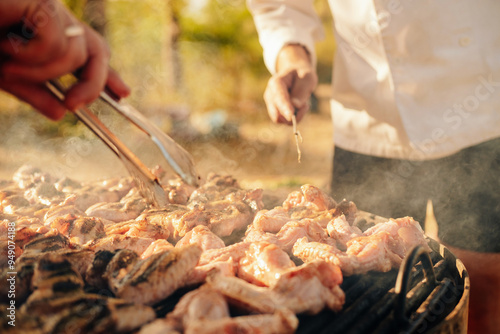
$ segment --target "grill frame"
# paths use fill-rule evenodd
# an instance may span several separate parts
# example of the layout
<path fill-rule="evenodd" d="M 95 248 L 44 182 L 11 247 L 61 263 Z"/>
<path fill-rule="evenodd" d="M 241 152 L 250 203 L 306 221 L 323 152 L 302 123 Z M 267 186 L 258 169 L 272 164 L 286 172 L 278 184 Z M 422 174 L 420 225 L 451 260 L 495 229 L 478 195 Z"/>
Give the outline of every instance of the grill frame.
<path fill-rule="evenodd" d="M 372 272 L 354 277 L 346 277 L 341 287 L 346 293 L 346 302 L 343 310 L 337 313 L 325 309 L 316 315 L 298 315 L 299 325 L 295 334 L 329 334 L 338 333 L 375 334 L 388 333 L 463 334 L 467 334 L 467 321 L 470 290 L 470 279 L 463 263 L 453 255 L 451 251 L 443 245 L 432 239 L 428 238 L 428 244 L 432 251 L 429 255 L 434 265 L 435 275 L 438 280 L 451 279 L 461 293 L 453 302 L 454 306 L 450 311 L 448 307 L 446 317 L 438 313 L 439 319 L 430 323 L 423 331 L 422 326 L 411 332 L 406 331 L 403 327 L 395 327 L 396 322 L 393 315 L 397 296 L 394 292 L 398 271 L 394 270 L 386 273 Z M 172 310 L 183 295 L 196 287 L 191 287 L 178 290 L 167 299 L 156 305 L 157 316 L 162 317 Z M 346 313 L 346 309 L 353 306 L 357 302 L 363 305 L 357 307 L 363 310 L 369 310 L 378 305 L 383 306 L 376 309 L 375 318 L 370 320 L 376 322 L 374 331 L 371 323 L 362 321 L 356 313 Z M 419 262 L 416 267 L 410 287 L 414 287 L 418 284 L 424 282 L 424 273 Z M 432 285 L 428 292 L 417 298 L 422 300 L 417 307 L 425 303 L 427 296 L 435 290 Z M 369 289 L 376 292 L 368 298 L 360 300 Z M 373 312 L 368 311 L 364 314 L 373 318 Z M 381 282 L 381 286 L 372 284 L 374 280 Z M 417 311 L 413 310 L 410 315 L 414 317 Z M 382 318 L 376 318 L 379 314 L 383 314 Z"/>
<path fill-rule="evenodd" d="M 435 290 L 432 283 L 428 292 L 417 298 L 421 300 L 408 317 L 415 318 L 421 314 L 416 312 L 427 312 L 429 318 L 436 317 L 431 322 L 425 317 L 423 324 L 409 331 L 408 324 L 399 325 L 393 313 L 397 306 L 397 295 L 394 288 L 398 274 L 395 270 L 385 273 L 369 273 L 355 277 L 347 277 L 341 287 L 346 291 L 346 303 L 344 309 L 336 314 L 328 310 L 324 310 L 317 315 L 313 316 L 299 315 L 299 327 L 295 333 L 299 334 L 364 333 L 425 333 L 429 334 L 440 333 L 466 334 L 469 297 L 470 293 L 470 279 L 463 263 L 458 259 L 443 245 L 432 239 L 428 238 L 428 244 L 432 251 L 429 255 L 432 260 L 438 281 L 451 280 L 457 289 L 451 290 L 451 294 L 459 293 L 450 304 L 447 308 L 426 307 L 426 300 L 429 294 Z M 425 284 L 422 267 L 420 263 L 415 266 L 416 270 L 410 287 L 414 287 L 418 284 Z M 354 292 L 360 295 L 355 296 L 351 290 L 357 286 L 360 281 L 362 282 Z M 373 290 L 373 294 L 369 290 L 363 294 L 363 287 Z M 382 280 L 382 288 L 376 285 Z M 435 264 L 439 264 L 438 271 Z M 375 282 L 376 286 L 369 286 Z M 380 291 L 385 289 L 384 294 Z M 438 306 L 441 301 L 437 300 Z"/>

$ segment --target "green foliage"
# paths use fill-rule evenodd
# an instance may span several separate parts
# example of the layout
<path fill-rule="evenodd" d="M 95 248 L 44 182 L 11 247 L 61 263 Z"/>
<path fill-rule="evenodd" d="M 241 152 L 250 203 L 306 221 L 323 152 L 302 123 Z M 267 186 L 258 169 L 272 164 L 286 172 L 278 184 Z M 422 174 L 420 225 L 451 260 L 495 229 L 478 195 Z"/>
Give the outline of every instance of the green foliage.
<path fill-rule="evenodd" d="M 181 39 L 184 46 L 182 56 L 186 63 L 185 70 L 194 74 L 189 67 L 193 63 L 197 73 L 203 72 L 213 78 L 206 78 L 210 82 L 208 86 L 198 85 L 194 90 L 206 100 L 205 109 L 216 108 L 223 108 L 240 113 L 239 117 L 243 116 L 240 112 L 241 108 L 245 109 L 251 104 L 245 102 L 249 100 L 255 101 L 262 106 L 262 94 L 269 76 L 262 59 L 262 51 L 252 18 L 243 1 L 226 2 L 218 1 L 210 1 L 201 12 L 183 16 L 180 22 L 182 28 Z M 195 64 L 205 64 L 204 70 Z M 193 54 L 193 48 L 198 51 Z"/>
<path fill-rule="evenodd" d="M 158 118 L 162 117 L 169 106 L 181 104 L 186 105 L 195 113 L 219 109 L 223 109 L 235 115 L 238 121 L 267 118 L 262 97 L 269 75 L 262 58 L 262 50 L 252 18 L 243 0 L 208 0 L 205 8 L 196 12 L 189 11 L 188 0 L 143 0 L 139 1 L 121 0 L 107 0 L 106 5 L 106 37 L 112 53 L 111 64 L 132 88 L 131 102 L 146 113 L 158 113 Z M 317 0 L 315 3 L 325 28 L 326 39 L 317 45 L 319 82 L 330 82 L 332 56 L 335 48 L 331 31 L 332 20 L 329 14 L 327 0 Z M 176 89 L 172 83 L 174 75 L 172 59 L 171 35 L 176 33 L 175 29 L 179 29 L 177 58 L 181 61 L 177 69 L 181 75 L 181 87 Z M 0 96 L 0 108 L 8 113 L 17 110 L 24 112 L 29 108 L 9 97 Z M 64 0 L 65 4 L 74 12 L 77 17 L 82 18 L 87 0 Z M 70 127 L 74 118 L 70 117 L 63 121 Z M 52 124 L 42 122 L 53 134 Z M 176 17 L 179 22 L 172 22 Z"/>
<path fill-rule="evenodd" d="M 67 6 L 77 18 L 82 19 L 85 5 L 86 4 L 86 0 L 64 0 L 63 3 L 65 3 Z"/>

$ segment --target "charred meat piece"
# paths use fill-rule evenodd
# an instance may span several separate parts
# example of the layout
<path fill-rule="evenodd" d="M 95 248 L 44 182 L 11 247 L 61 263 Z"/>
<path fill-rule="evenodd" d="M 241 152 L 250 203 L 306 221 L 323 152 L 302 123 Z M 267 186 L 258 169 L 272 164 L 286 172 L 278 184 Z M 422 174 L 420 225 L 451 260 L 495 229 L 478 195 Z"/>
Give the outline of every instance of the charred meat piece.
<path fill-rule="evenodd" d="M 104 229 L 104 225 L 101 219 L 93 217 L 83 217 L 68 216 L 64 217 L 60 217 L 56 218 L 50 223 L 50 227 L 58 230 L 62 234 L 68 237 L 71 243 L 82 245 L 86 244 L 88 242 L 105 236 Z"/>
<path fill-rule="evenodd" d="M 139 302 L 143 304 L 151 305 L 169 296 L 176 290 L 185 285 L 185 280 L 189 273 L 197 264 L 201 254 L 201 247 L 194 245 L 190 245 L 185 247 L 155 254 L 143 260 L 138 261 L 128 273 L 115 285 L 111 287 L 116 296 L 132 302 Z"/>
<path fill-rule="evenodd" d="M 31 285 L 33 292 L 28 298 L 25 304 L 22 306 L 21 311 L 40 315 L 54 313 L 61 311 L 64 307 L 64 298 L 74 297 L 83 294 L 84 281 L 79 273 L 74 269 L 69 261 L 63 256 L 53 253 L 46 253 L 37 259 L 34 269 Z"/>
<path fill-rule="evenodd" d="M 137 218 L 147 207 L 146 200 L 141 197 L 135 197 L 133 198 L 128 198 L 127 200 L 123 200 L 123 198 L 120 202 L 106 203 L 108 202 L 97 203 L 89 207 L 85 212 L 87 216 L 99 217 L 108 220 L 115 222 L 120 222 L 129 220 Z"/>
<path fill-rule="evenodd" d="M 49 253 L 39 258 L 35 266 L 32 283 L 34 291 L 20 309 L 20 313 L 36 318 L 44 333 L 67 332 L 69 328 L 84 328 L 86 333 L 126 332 L 136 329 L 155 318 L 155 313 L 150 307 L 128 303 L 124 301 L 98 295 L 83 293 L 83 287 L 84 283 L 82 278 L 65 257 L 57 254 Z"/>
<path fill-rule="evenodd" d="M 15 286 L 16 290 L 15 295 L 17 304 L 22 304 L 28 297 L 32 291 L 31 288 L 31 282 L 33 274 L 34 267 L 34 263 L 21 264 L 23 265 L 18 264 L 16 265 Z M 4 303 L 6 304 L 10 303 L 9 292 L 10 287 L 9 284 L 0 284 L 0 303 Z M 13 276 L 6 266 L 0 273 L 0 280 L 3 282 L 10 282 L 6 279 L 12 279 Z"/>
<path fill-rule="evenodd" d="M 100 289 L 104 289 L 108 288 L 108 283 L 107 278 L 104 277 L 108 264 L 119 250 L 113 251 L 102 250 L 95 253 L 94 258 L 92 262 L 87 268 L 84 277 L 87 284 L 93 287 Z"/>
<path fill-rule="evenodd" d="M 153 223 L 149 223 L 144 220 L 136 221 L 138 220 L 128 220 L 130 221 L 125 221 L 106 225 L 105 228 L 106 235 L 117 234 L 121 234 L 127 236 L 135 237 L 139 237 L 156 239 L 168 239 L 170 234 L 168 230 L 163 228 L 159 225 Z"/>
<path fill-rule="evenodd" d="M 142 254 L 150 245 L 154 240 L 153 238 L 134 237 L 118 234 L 112 234 L 99 239 L 88 242 L 85 247 L 95 252 L 102 250 L 106 250 L 111 251 L 119 249 L 129 249 L 134 251 L 139 254 Z"/>
<path fill-rule="evenodd" d="M 9 231 L 15 230 L 15 244 L 16 258 L 18 258 L 22 253 L 24 245 L 38 237 L 41 236 L 50 230 L 42 224 L 40 219 L 36 218 L 22 218 L 15 220 L 9 220 L 5 219 L 0 221 L 0 242 L 3 246 L 4 242 L 6 247 L 2 247 L 0 251 L 5 257 L 0 258 L 0 269 L 7 263 L 7 252 L 8 248 L 7 245 L 9 238 Z"/>
<path fill-rule="evenodd" d="M 140 260 L 139 255 L 135 252 L 131 250 L 126 249 L 122 249 L 117 251 L 107 265 L 103 277 L 107 282 L 109 287 L 112 288 L 120 283 L 120 282 L 132 269 L 136 263 Z"/>
<path fill-rule="evenodd" d="M 201 225 L 209 225 L 209 214 L 200 208 L 201 207 L 190 208 L 186 206 L 170 204 L 163 208 L 148 210 L 142 213 L 136 220 L 158 225 L 169 231 L 169 241 L 176 242 L 196 226 Z"/>
<path fill-rule="evenodd" d="M 107 297 L 95 294 L 82 294 L 76 295 L 70 295 L 53 299 L 47 299 L 46 302 L 57 306 L 58 311 L 52 310 L 46 313 L 42 312 L 29 311 L 28 309 L 20 309 L 21 316 L 25 316 L 30 312 L 29 317 L 36 320 L 43 333 L 69 333 L 75 330 L 83 330 L 87 333 L 129 333 L 140 328 L 143 325 L 151 321 L 155 318 L 154 310 L 148 306 L 130 303 L 123 300 Z"/>
<path fill-rule="evenodd" d="M 61 249 L 72 249 L 74 248 L 69 239 L 58 231 L 53 229 L 52 231 L 40 236 L 25 244 L 24 249 L 23 255 L 30 256 L 42 253 L 60 250 Z"/>

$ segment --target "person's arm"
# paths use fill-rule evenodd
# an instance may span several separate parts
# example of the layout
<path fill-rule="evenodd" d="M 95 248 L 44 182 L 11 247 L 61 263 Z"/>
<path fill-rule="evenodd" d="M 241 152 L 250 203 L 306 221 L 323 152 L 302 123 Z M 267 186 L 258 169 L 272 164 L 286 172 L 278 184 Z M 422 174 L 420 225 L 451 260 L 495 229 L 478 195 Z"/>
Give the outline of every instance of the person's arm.
<path fill-rule="evenodd" d="M 315 42 L 324 36 L 321 23 L 314 9 L 312 0 L 247 0 L 247 5 L 253 16 L 256 27 L 259 34 L 259 39 L 264 51 L 264 60 L 267 67 L 273 75 L 269 81 L 264 96 L 270 117 L 274 122 L 291 124 L 292 115 L 295 111 L 298 120 L 302 119 L 309 107 L 307 102 L 317 83 L 317 76 L 315 72 Z"/>
<path fill-rule="evenodd" d="M 59 0 L 1 0 L 0 5 L 0 88 L 28 103 L 48 117 L 55 120 L 62 118 L 67 109 L 72 110 L 92 102 L 106 86 L 120 98 L 129 95 L 129 89 L 115 72 L 110 69 L 108 65 L 110 54 L 104 39 L 89 27 L 74 17 Z M 44 85 L 47 80 L 54 79 L 69 73 L 78 72 L 79 82 L 70 88 L 63 103 L 56 99 Z"/>

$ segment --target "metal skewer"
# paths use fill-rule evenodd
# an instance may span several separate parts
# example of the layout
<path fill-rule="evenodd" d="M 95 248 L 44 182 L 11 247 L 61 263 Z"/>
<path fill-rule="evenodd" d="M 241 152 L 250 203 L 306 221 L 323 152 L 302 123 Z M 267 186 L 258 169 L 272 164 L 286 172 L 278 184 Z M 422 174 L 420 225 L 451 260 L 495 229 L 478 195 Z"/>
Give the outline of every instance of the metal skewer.
<path fill-rule="evenodd" d="M 297 126 L 296 114 L 297 110 L 296 109 L 294 113 L 292 116 L 292 120 L 293 132 L 295 137 L 295 141 L 298 155 L 298 163 L 302 162 L 301 161 L 301 152 L 299 142 L 302 143 L 303 140 L 301 135 L 299 131 L 298 133 Z"/>

